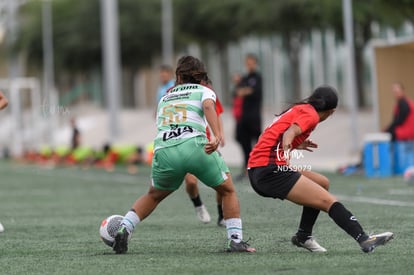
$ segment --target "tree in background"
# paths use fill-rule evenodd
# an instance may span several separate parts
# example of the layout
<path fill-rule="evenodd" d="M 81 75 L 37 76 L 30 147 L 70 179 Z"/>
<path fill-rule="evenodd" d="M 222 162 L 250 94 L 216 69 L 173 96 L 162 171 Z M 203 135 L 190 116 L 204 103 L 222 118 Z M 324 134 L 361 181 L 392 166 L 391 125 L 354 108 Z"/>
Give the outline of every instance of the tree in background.
<path fill-rule="evenodd" d="M 241 18 L 240 14 L 243 8 L 252 1 L 242 0 L 211 0 L 207 1 L 199 0 L 174 0 L 174 7 L 176 36 L 183 41 L 195 41 L 201 45 L 205 49 L 207 45 L 213 46 L 216 50 L 219 56 L 220 64 L 220 73 L 223 83 L 214 83 L 215 87 L 224 89 L 228 88 L 228 84 L 230 79 L 229 72 L 227 49 L 228 44 L 236 41 L 243 37 L 246 33 L 241 23 L 242 20 L 246 20 L 246 18 Z M 221 100 L 230 101 L 231 94 L 226 92 Z"/>
<path fill-rule="evenodd" d="M 92 75 L 100 74 L 102 61 L 100 0 L 61 0 L 52 2 L 54 58 L 57 85 L 69 82 L 68 87 L 81 76 L 88 79 Z M 161 45 L 160 14 L 160 2 L 148 0 L 119 0 L 119 15 L 121 58 L 122 65 L 130 77 L 127 82 L 133 82 L 132 78 L 136 70 L 151 63 L 152 58 L 160 52 Z M 41 68 L 43 59 L 41 9 L 42 1 L 32 1 L 23 6 L 21 13 L 21 34 L 15 46 L 17 50 L 25 53 L 29 69 Z"/>
<path fill-rule="evenodd" d="M 301 91 L 299 76 L 301 46 L 309 36 L 312 29 L 334 29 L 340 38 L 343 32 L 342 17 L 342 1 L 322 0 L 291 0 L 287 1 L 277 0 L 173 0 L 174 8 L 174 18 L 175 44 L 179 47 L 195 40 L 202 45 L 214 45 L 221 57 L 222 79 L 228 80 L 227 45 L 249 35 L 262 36 L 280 35 L 283 39 L 283 47 L 290 63 L 290 72 L 292 87 L 292 98 L 297 100 Z M 60 0 L 52 1 L 53 19 L 53 35 L 55 51 L 55 64 L 57 81 L 66 73 L 86 73 L 90 71 L 100 71 L 101 63 L 101 51 L 100 0 Z M 161 47 L 161 0 L 119 0 L 119 19 L 121 42 L 121 60 L 124 71 L 130 71 L 129 75 L 133 76 L 137 69 L 150 64 L 153 58 L 160 55 Z M 358 98 L 361 105 L 365 104 L 363 88 L 364 68 L 363 52 L 368 42 L 372 38 L 371 27 L 374 22 L 384 26 L 398 27 L 407 20 L 414 21 L 414 0 L 365 0 L 363 1 L 353 1 L 355 36 L 355 51 Z M 40 68 L 42 63 L 41 1 L 30 1 L 23 7 L 21 15 L 22 21 L 20 35 L 15 49 L 24 53 L 29 67 Z"/>

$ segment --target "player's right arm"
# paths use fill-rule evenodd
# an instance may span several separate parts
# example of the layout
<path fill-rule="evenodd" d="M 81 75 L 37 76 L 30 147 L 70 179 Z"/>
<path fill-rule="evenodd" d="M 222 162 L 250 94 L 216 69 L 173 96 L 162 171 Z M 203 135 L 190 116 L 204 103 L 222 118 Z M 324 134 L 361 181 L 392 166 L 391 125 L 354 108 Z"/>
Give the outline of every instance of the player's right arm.
<path fill-rule="evenodd" d="M 0 90 L 0 110 L 1 110 L 7 107 L 8 103 L 8 100 Z"/>
<path fill-rule="evenodd" d="M 205 149 L 206 153 L 210 154 L 216 150 L 221 141 L 222 134 L 220 129 L 218 117 L 215 108 L 215 102 L 211 99 L 207 99 L 205 100 L 204 100 L 202 105 L 204 114 L 209 125 L 214 135 L 208 143 L 206 144 Z"/>

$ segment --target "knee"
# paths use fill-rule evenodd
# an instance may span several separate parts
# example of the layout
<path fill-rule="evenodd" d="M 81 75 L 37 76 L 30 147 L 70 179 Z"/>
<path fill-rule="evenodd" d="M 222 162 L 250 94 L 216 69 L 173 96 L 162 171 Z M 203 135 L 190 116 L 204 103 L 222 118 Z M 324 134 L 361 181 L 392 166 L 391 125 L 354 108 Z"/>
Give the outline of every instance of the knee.
<path fill-rule="evenodd" d="M 327 213 L 329 213 L 329 210 L 333 204 L 337 201 L 338 201 L 336 197 L 332 195 L 331 195 L 327 197 L 322 199 L 322 201 L 321 206 L 322 204 L 321 210 L 322 210 Z"/>
<path fill-rule="evenodd" d="M 196 185 L 197 187 L 198 179 L 194 176 L 189 174 L 185 176 L 185 183 L 187 188 L 194 188 Z"/>
<path fill-rule="evenodd" d="M 147 195 L 153 202 L 158 203 L 162 201 L 164 197 L 162 196 L 160 192 L 155 189 L 156 188 L 151 187 Z"/>
<path fill-rule="evenodd" d="M 236 194 L 234 186 L 230 178 L 229 178 L 226 180 L 220 185 L 214 188 L 217 192 L 219 198 L 220 195 L 222 197 L 234 195 Z"/>

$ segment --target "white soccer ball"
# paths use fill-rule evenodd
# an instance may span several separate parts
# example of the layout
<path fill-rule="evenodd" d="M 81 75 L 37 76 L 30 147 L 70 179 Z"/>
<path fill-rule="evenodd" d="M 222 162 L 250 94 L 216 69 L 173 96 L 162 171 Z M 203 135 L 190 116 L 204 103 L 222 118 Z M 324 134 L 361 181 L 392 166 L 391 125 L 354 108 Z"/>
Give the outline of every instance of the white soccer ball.
<path fill-rule="evenodd" d="M 2 224 L 0 222 L 0 233 L 4 232 L 4 228 Z"/>
<path fill-rule="evenodd" d="M 409 167 L 405 170 L 404 175 L 404 180 L 410 185 L 414 185 L 414 166 L 410 166 L 412 167 Z"/>
<path fill-rule="evenodd" d="M 113 246 L 115 236 L 120 227 L 121 222 L 123 218 L 123 216 L 119 215 L 111 215 L 103 220 L 101 223 L 99 231 L 101 240 L 107 245 L 111 247 Z"/>

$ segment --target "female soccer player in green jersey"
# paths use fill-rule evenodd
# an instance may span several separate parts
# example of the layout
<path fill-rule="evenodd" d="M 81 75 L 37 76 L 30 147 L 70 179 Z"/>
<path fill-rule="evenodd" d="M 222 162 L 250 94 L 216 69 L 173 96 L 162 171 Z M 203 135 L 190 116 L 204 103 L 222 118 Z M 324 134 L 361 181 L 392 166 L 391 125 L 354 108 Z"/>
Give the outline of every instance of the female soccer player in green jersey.
<path fill-rule="evenodd" d="M 176 72 L 176 86 L 160 100 L 157 110 L 157 125 L 158 133 L 154 141 L 154 154 L 152 162 L 152 183 L 148 192 L 137 199 L 130 210 L 124 217 L 121 223 L 121 228 L 117 233 L 113 247 L 114 251 L 119 254 L 127 252 L 128 246 L 128 238 L 138 223 L 146 218 L 157 206 L 162 200 L 180 187 L 186 174 L 191 173 L 207 185 L 215 189 L 222 197 L 222 206 L 226 225 L 228 241 L 226 251 L 231 252 L 256 252 L 253 248 L 243 241 L 239 204 L 236 192 L 228 168 L 216 151 L 222 137 L 215 108 L 216 96 L 213 91 L 200 83 L 207 83 L 209 79 L 203 63 L 199 60 L 191 56 L 184 56 L 178 62 Z M 214 135 L 208 142 L 206 134 L 206 120 Z"/>

